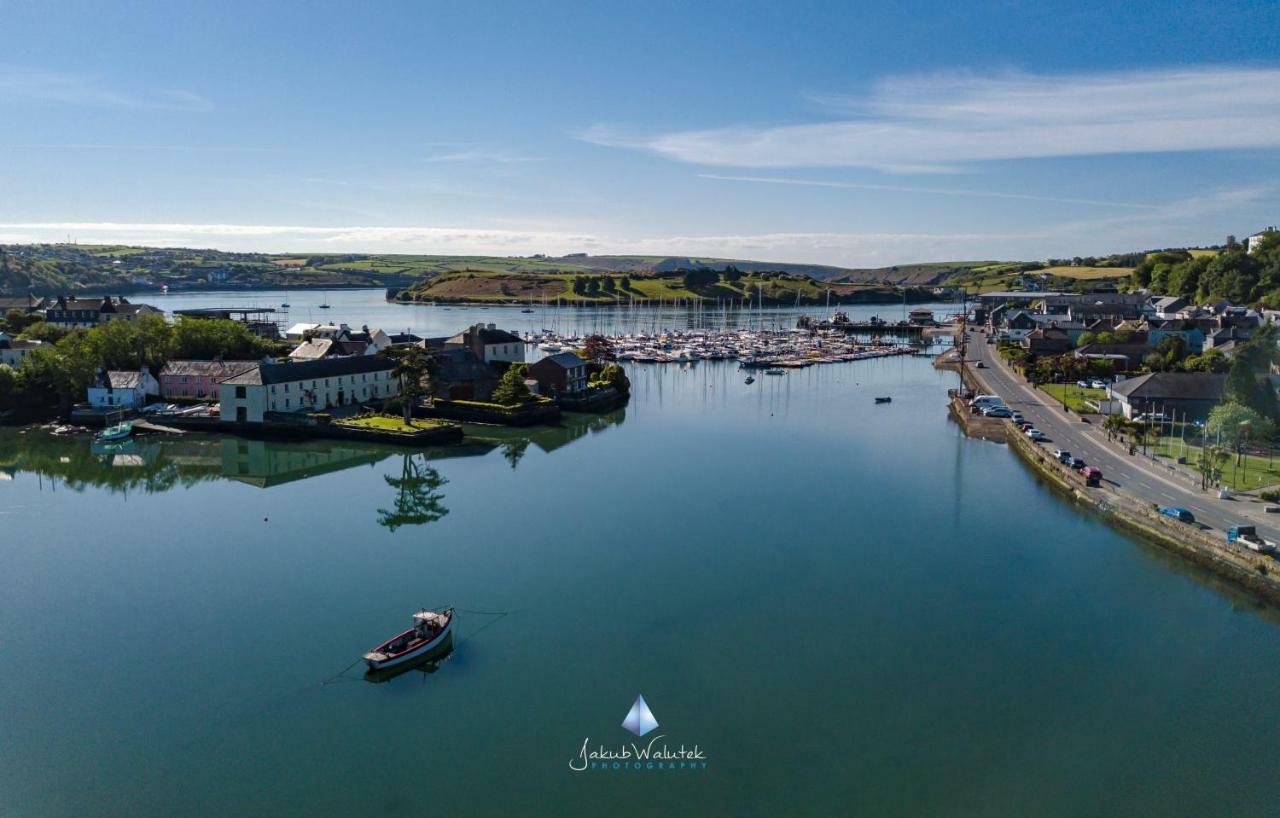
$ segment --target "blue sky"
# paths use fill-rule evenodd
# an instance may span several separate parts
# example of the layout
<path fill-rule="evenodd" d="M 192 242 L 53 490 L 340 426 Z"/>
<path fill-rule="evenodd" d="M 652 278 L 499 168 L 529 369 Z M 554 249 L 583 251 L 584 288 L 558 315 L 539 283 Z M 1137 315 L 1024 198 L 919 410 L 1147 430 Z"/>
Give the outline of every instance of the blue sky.
<path fill-rule="evenodd" d="M 524 254 L 573 252 L 708 255 L 859 266 L 967 258 L 1040 258 L 1214 242 L 1280 222 L 1280 4 L 1272 2 L 665 3 L 271 3 L 0 3 L 0 241 L 79 240 L 266 250 Z"/>

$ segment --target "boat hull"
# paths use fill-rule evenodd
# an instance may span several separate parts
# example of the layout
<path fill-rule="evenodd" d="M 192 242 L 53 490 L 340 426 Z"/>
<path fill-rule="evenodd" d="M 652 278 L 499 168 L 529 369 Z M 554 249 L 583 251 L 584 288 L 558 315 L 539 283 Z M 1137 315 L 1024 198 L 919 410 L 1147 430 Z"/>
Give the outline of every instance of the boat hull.
<path fill-rule="evenodd" d="M 366 657 L 366 663 L 371 670 L 383 670 L 410 663 L 423 658 L 448 643 L 452 632 L 453 617 L 450 615 L 448 622 L 441 631 L 432 638 L 404 652 L 390 656 L 383 660 L 379 660 Z"/>

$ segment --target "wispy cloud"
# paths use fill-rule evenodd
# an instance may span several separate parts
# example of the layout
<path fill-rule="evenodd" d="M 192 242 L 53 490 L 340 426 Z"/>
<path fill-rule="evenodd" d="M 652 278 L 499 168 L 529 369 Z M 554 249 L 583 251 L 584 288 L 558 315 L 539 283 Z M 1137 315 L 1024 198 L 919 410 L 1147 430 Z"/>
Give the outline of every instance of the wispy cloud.
<path fill-rule="evenodd" d="M 429 163 L 469 163 L 492 164 L 513 164 L 545 161 L 544 157 L 534 156 L 520 151 L 487 145 L 471 143 L 443 142 L 430 143 L 426 146 L 438 150 L 422 157 L 421 161 Z"/>
<path fill-rule="evenodd" d="M 1280 147 L 1280 68 L 1201 67 L 1169 70 L 1054 75 L 953 73 L 889 78 L 878 82 L 865 97 L 824 96 L 816 100 L 839 120 L 774 127 L 728 127 L 644 135 L 609 125 L 590 128 L 579 137 L 595 144 L 641 149 L 680 161 L 705 165 L 764 168 L 848 166 L 904 172 L 950 171 L 965 163 L 987 160 Z"/>
<path fill-rule="evenodd" d="M 123 90 L 112 86 L 95 77 L 77 74 L 63 73 L 24 67 L 0 66 L 0 100 L 17 101 L 21 100 L 77 106 L 140 110 L 146 109 L 201 112 L 210 110 L 214 107 L 207 98 L 186 90 L 158 88 Z"/>
<path fill-rule="evenodd" d="M 644 235 L 557 229 L 556 225 L 526 227 L 386 226 L 343 226 L 89 222 L 0 222 L 0 243 L 76 240 L 85 243 L 117 243 L 150 246 L 211 247 L 228 250 L 276 252 L 364 252 L 508 255 L 587 253 L 730 257 L 779 262 L 820 263 L 851 267 L 872 267 L 914 262 L 988 258 L 1028 260 L 1075 255 L 1093 255 L 1215 241 L 1280 205 L 1280 185 L 1265 185 L 1207 190 L 1192 198 L 1096 219 L 1054 223 L 1041 229 L 1011 231 L 1001 226 L 970 231 L 835 231 Z"/>
<path fill-rule="evenodd" d="M 726 181 L 829 188 L 955 196 L 1006 199 L 1111 207 L 1129 209 L 1158 209 L 1160 205 L 1059 197 L 957 188 L 923 187 L 791 178 L 708 174 L 697 174 L 699 178 Z"/>

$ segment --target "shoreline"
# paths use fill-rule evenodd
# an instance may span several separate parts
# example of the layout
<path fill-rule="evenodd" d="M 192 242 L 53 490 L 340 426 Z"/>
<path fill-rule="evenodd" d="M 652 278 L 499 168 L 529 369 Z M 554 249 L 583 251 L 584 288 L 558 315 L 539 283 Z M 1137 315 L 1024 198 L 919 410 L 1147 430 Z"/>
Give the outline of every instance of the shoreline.
<path fill-rule="evenodd" d="M 1201 568 L 1230 583 L 1232 587 L 1271 605 L 1280 606 L 1280 562 L 1211 536 L 1201 529 L 1157 513 L 1154 505 L 1118 489 L 1107 486 L 1087 487 L 1082 477 L 1054 459 L 1040 447 L 1020 434 L 1006 435 L 1004 440 L 1017 458 L 1039 479 L 1043 479 L 1057 493 L 1101 517 L 1109 524 Z M 991 388 L 964 362 L 959 367 L 962 379 L 967 387 L 989 392 Z M 956 406 L 957 398 L 952 397 L 950 408 L 952 415 L 961 415 Z M 961 419 L 961 425 L 968 435 L 968 427 Z"/>

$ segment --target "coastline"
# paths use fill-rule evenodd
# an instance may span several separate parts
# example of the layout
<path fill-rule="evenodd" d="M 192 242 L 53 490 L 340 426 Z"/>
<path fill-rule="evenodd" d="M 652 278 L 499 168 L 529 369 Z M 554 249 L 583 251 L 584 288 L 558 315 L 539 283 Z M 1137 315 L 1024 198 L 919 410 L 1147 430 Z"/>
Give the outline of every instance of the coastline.
<path fill-rule="evenodd" d="M 1196 565 L 1229 582 L 1236 588 L 1272 605 L 1280 605 L 1280 562 L 1216 538 L 1197 527 L 1174 520 L 1157 512 L 1154 505 L 1112 486 L 1087 487 L 1082 477 L 1050 456 L 1044 449 L 1019 433 L 1003 436 L 1017 458 L 1038 478 L 1043 479 L 1055 492 L 1097 514 L 1114 526 Z M 959 366 L 963 382 L 975 389 L 990 390 L 979 375 L 965 363 Z M 952 397 L 950 410 L 969 433 L 963 412 L 956 408 L 957 398 Z M 1006 427 L 1010 421 L 999 421 Z"/>

